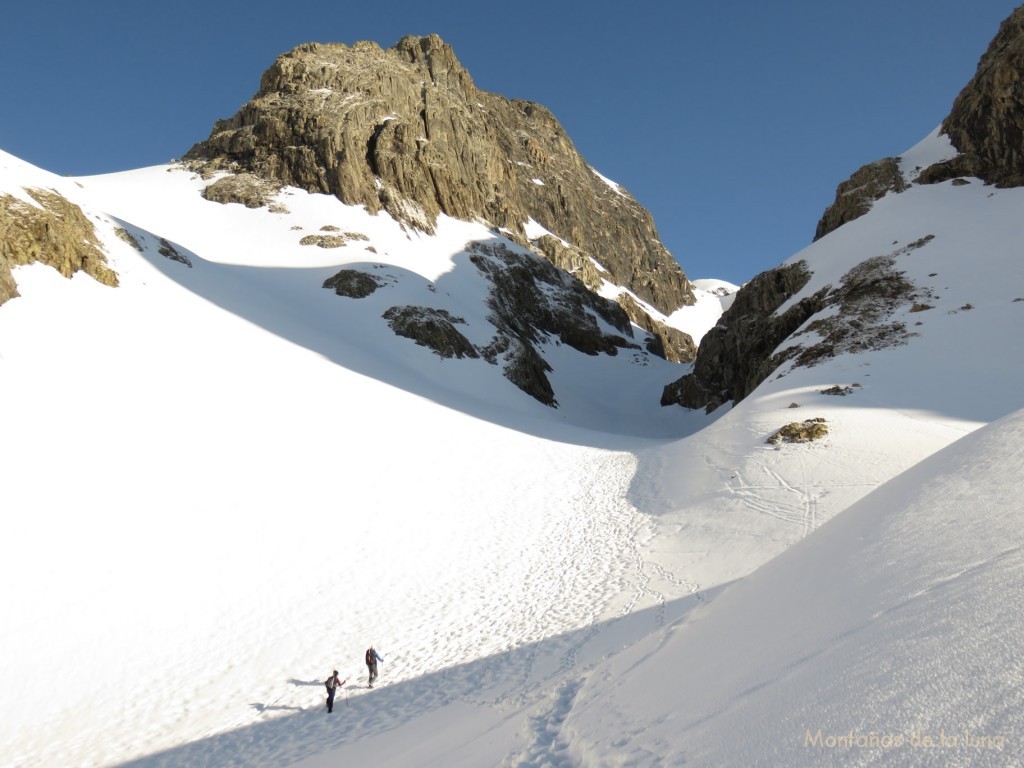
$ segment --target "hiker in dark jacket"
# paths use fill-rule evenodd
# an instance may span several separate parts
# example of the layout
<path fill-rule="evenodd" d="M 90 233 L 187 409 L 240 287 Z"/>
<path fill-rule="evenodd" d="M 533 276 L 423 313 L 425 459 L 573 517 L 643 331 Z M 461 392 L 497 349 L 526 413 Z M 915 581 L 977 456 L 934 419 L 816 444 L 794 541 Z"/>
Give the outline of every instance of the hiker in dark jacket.
<path fill-rule="evenodd" d="M 332 713 L 336 689 L 344 685 L 347 680 L 339 680 L 338 675 L 338 671 L 334 669 L 333 673 L 325 682 L 327 693 L 327 699 L 326 701 L 328 713 Z"/>
<path fill-rule="evenodd" d="M 365 653 L 365 662 L 368 668 L 369 676 L 368 687 L 373 689 L 373 684 L 378 677 L 377 664 L 384 661 L 383 657 L 377 653 L 372 645 Z"/>

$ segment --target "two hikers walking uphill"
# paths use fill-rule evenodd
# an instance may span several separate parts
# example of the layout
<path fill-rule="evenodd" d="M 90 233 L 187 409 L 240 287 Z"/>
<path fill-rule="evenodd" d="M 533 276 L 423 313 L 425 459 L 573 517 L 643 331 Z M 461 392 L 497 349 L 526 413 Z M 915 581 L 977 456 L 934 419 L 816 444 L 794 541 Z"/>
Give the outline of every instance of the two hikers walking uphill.
<path fill-rule="evenodd" d="M 383 657 L 372 646 L 365 651 L 365 662 L 367 666 L 369 675 L 368 687 L 371 689 L 378 676 L 378 663 L 384 661 Z M 336 691 L 347 682 L 347 678 L 341 681 L 338 676 L 338 671 L 334 670 L 332 674 L 325 681 L 327 696 L 326 704 L 328 713 L 333 712 L 333 707 Z"/>

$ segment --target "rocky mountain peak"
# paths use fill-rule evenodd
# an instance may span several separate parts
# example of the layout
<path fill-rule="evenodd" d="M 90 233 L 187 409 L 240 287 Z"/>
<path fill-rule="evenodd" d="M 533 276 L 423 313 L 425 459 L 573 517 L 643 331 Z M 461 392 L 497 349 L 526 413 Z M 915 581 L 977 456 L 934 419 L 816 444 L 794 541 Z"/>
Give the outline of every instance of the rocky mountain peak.
<path fill-rule="evenodd" d="M 981 58 L 975 75 L 957 97 L 949 115 L 943 122 L 942 130 L 960 153 L 956 158 L 928 169 L 919 180 L 926 182 L 940 181 L 959 176 L 976 176 L 1000 186 L 1024 186 L 1024 6 L 1020 6 L 1002 23 L 998 32 Z"/>
<path fill-rule="evenodd" d="M 510 99 L 478 89 L 449 44 L 434 34 L 424 37 L 405 37 L 389 50 L 372 43 L 303 45 L 281 56 L 262 77 L 260 91 L 231 118 L 217 122 L 209 138 L 191 149 L 185 160 L 204 173 L 252 174 L 261 180 L 334 195 L 345 203 L 365 206 L 371 213 L 382 209 L 410 227 L 431 233 L 439 213 L 463 220 L 483 220 L 563 268 L 579 273 L 593 291 L 606 281 L 626 288 L 642 301 L 666 315 L 695 300 L 688 279 L 658 238 L 651 215 L 626 191 L 602 178 L 580 155 L 552 113 L 536 103 Z M 238 197 L 223 178 L 208 188 L 208 197 L 224 202 Z M 555 236 L 531 240 L 525 229 L 531 219 Z M 633 317 L 645 327 L 651 318 Z M 667 346 L 674 344 L 667 333 L 662 336 Z"/>
<path fill-rule="evenodd" d="M 395 44 L 395 49 L 399 54 L 404 55 L 410 64 L 419 65 L 425 68 L 429 74 L 431 83 L 436 86 L 452 89 L 467 96 L 475 94 L 477 90 L 468 71 L 459 62 L 452 47 L 434 33 L 425 37 L 407 36 Z"/>

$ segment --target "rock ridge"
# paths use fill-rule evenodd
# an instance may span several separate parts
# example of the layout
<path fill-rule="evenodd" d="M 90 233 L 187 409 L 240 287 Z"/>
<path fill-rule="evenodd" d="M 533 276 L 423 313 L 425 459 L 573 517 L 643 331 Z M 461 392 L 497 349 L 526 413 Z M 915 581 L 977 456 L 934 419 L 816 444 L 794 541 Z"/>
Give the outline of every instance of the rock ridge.
<path fill-rule="evenodd" d="M 998 186 L 1013 187 L 1024 185 L 1024 4 L 1015 9 L 1003 23 L 979 62 L 976 73 L 955 100 L 950 113 L 942 123 L 941 132 L 947 135 L 960 154 L 951 160 L 933 166 L 922 173 L 918 180 L 924 183 L 938 182 L 961 176 L 975 176 Z"/>
<path fill-rule="evenodd" d="M 958 95 L 940 129 L 958 152 L 956 156 L 923 169 L 911 180 L 916 183 L 931 184 L 968 177 L 976 177 L 1000 187 L 1024 186 L 1024 5 L 1017 7 L 1003 23 L 980 60 L 974 76 Z M 910 187 L 899 166 L 899 158 L 889 157 L 863 166 L 837 188 L 836 198 L 819 221 L 814 238 L 819 239 L 840 226 L 861 216 L 869 210 L 874 202 L 889 192 L 901 192 Z"/>

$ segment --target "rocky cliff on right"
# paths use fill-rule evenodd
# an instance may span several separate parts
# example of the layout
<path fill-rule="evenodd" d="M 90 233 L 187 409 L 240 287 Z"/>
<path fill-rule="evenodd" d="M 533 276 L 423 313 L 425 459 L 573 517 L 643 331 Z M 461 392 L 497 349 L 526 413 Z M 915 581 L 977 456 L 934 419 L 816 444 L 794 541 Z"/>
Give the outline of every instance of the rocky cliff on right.
<path fill-rule="evenodd" d="M 984 307 L 959 291 L 971 281 L 939 266 L 949 264 L 956 270 L 992 271 L 993 296 L 985 300 L 1024 308 L 1024 283 L 1019 258 L 1010 252 L 1021 239 L 1024 209 L 1017 203 L 1018 187 L 1024 186 L 1024 6 L 1020 6 L 1004 21 L 978 64 L 976 74 L 955 100 L 949 115 L 929 137 L 899 157 L 889 157 L 864 165 L 837 188 L 836 199 L 819 221 L 812 244 L 780 266 L 759 274 L 741 288 L 733 305 L 704 337 L 691 371 L 663 389 L 662 404 L 709 411 L 742 400 L 769 377 L 782 377 L 795 367 L 811 367 L 840 356 L 897 349 L 928 333 L 939 316 L 945 322 Z M 851 359 L 851 366 L 869 365 L 867 357 Z"/>

